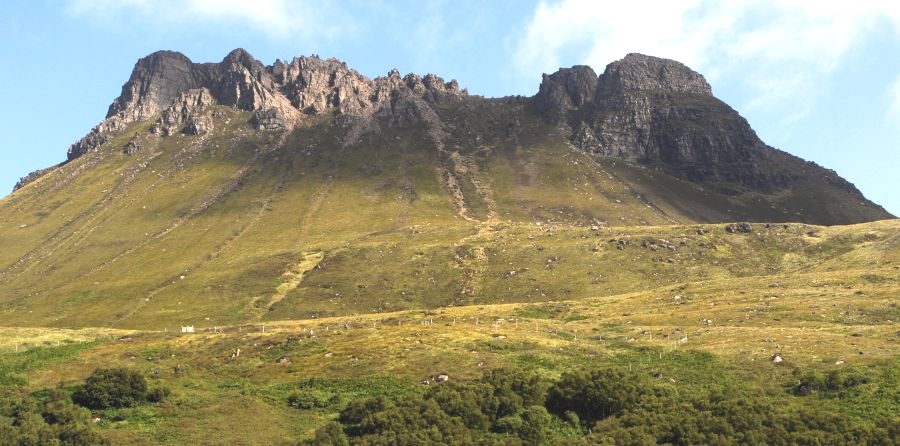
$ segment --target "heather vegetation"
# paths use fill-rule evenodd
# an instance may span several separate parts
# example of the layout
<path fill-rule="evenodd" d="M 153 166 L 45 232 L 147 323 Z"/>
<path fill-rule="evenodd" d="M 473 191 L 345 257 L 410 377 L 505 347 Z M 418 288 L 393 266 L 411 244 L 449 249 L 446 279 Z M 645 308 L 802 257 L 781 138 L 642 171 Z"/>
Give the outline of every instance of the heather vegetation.
<path fill-rule="evenodd" d="M 147 402 L 160 402 L 168 394 L 169 390 L 160 387 L 149 389 L 145 378 L 141 373 L 123 368 L 115 368 L 111 369 L 97 369 L 90 376 L 86 378 L 84 386 L 74 393 L 73 398 L 76 403 L 82 406 L 93 409 L 104 409 L 130 407 L 136 406 Z"/>
<path fill-rule="evenodd" d="M 103 436 L 91 426 L 90 413 L 85 409 L 73 404 L 69 396 L 65 391 L 53 389 L 36 396 L 10 396 L 0 397 L 0 445 L 6 446 L 45 445 L 87 446 L 110 444 Z"/>
<path fill-rule="evenodd" d="M 315 327 L 302 322 L 267 326 L 265 331 L 248 327 L 213 334 L 183 335 L 146 333 L 90 343 L 43 347 L 2 355 L 2 431 L 20 444 L 32 444 L 18 438 L 38 438 L 41 444 L 90 444 L 77 441 L 147 444 L 180 442 L 217 435 L 229 443 L 362 444 L 892 444 L 897 439 L 900 363 L 887 344 L 878 344 L 876 333 L 846 337 L 873 357 L 838 364 L 810 358 L 787 346 L 782 363 L 773 362 L 767 353 L 745 357 L 728 352 L 742 344 L 728 345 L 697 330 L 677 350 L 630 331 L 628 325 L 602 324 L 588 316 L 594 304 L 567 304 L 464 307 L 431 316 L 432 323 L 414 322 L 413 314 L 396 313 L 391 320 L 358 320 L 346 327 L 324 319 Z M 824 348 L 829 337 L 808 332 L 810 353 L 834 358 L 842 349 Z M 463 315 L 493 313 L 490 325 L 475 324 Z M 494 327 L 501 315 L 511 320 L 524 314 L 531 318 Z M 445 383 L 435 378 L 438 371 L 450 375 Z M 92 368 L 90 363 L 106 363 L 110 368 Z"/>
<path fill-rule="evenodd" d="M 642 374 L 607 368 L 568 371 L 555 381 L 508 370 L 494 370 L 469 383 L 443 385 L 429 388 L 421 397 L 392 402 L 382 397 L 351 401 L 341 413 L 338 423 L 330 422 L 319 428 L 306 444 L 410 445 L 427 444 L 671 444 L 675 445 L 718 444 L 814 445 L 821 444 L 893 444 L 900 432 L 900 420 L 887 417 L 865 422 L 834 410 L 815 409 L 801 401 L 788 397 L 777 402 L 737 387 L 725 392 L 715 390 L 679 395 L 675 387 Z"/>

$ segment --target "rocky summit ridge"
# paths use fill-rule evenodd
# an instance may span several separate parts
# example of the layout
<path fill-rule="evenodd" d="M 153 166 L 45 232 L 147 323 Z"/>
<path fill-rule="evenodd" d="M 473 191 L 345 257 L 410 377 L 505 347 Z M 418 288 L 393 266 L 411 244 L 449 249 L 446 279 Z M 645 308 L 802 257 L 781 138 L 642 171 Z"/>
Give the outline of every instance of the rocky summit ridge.
<path fill-rule="evenodd" d="M 344 119 L 364 118 L 374 114 L 394 111 L 400 103 L 438 101 L 463 95 L 455 81 L 446 82 L 438 76 L 409 74 L 402 78 L 395 69 L 386 76 L 370 79 L 347 67 L 346 63 L 333 58 L 324 60 L 317 56 L 297 57 L 289 62 L 276 61 L 273 65 L 265 66 L 243 49 L 235 49 L 219 63 L 195 63 L 179 52 L 159 51 L 139 60 L 121 94 L 110 106 L 105 120 L 69 149 L 68 159 L 74 159 L 109 141 L 115 133 L 134 122 L 156 119 L 152 132 L 164 136 L 176 133 L 196 134 L 208 131 L 211 121 L 201 112 L 206 106 L 217 104 L 255 112 L 250 124 L 265 130 L 291 129 L 302 115 L 318 115 L 334 111 Z"/>
<path fill-rule="evenodd" d="M 513 141 L 521 131 L 518 110 L 524 105 L 527 114 L 545 123 L 548 130 L 563 135 L 568 144 L 588 154 L 622 160 L 656 170 L 727 196 L 757 193 L 773 196 L 797 186 L 821 190 L 820 182 L 857 206 L 864 206 L 867 217 L 841 217 L 845 210 L 828 211 L 828 216 L 807 216 L 805 209 L 790 210 L 789 214 L 818 223 L 847 223 L 891 216 L 880 207 L 866 200 L 854 186 L 833 172 L 764 144 L 741 115 L 713 95 L 711 87 L 701 74 L 678 62 L 634 53 L 609 64 L 599 76 L 591 67 L 578 65 L 544 75 L 536 96 L 490 99 L 469 95 L 455 80 L 447 81 L 433 74 L 401 76 L 397 69 L 371 80 L 334 58 L 322 59 L 315 55 L 264 65 L 243 49 L 233 50 L 219 63 L 195 63 L 181 53 L 161 50 L 138 60 L 119 97 L 111 103 L 106 118 L 67 150 L 69 162 L 112 141 L 132 123 L 150 122 L 149 134 L 159 137 L 206 134 L 213 130 L 218 105 L 252 113 L 246 124 L 258 131 L 288 131 L 310 117 L 323 117 L 343 129 L 338 142 L 343 147 L 357 143 L 367 135 L 377 134 L 386 126 L 402 129 L 417 125 L 427 128 L 429 143 L 446 156 L 445 147 L 476 146 L 483 143 L 480 138 L 492 129 L 471 130 L 496 124 L 494 131 Z M 476 114 L 492 106 L 504 117 L 491 125 Z M 21 179 L 18 189 L 51 170 L 44 169 Z M 446 104 L 459 103 L 464 116 L 448 114 Z M 123 147 L 126 153 L 140 149 L 133 144 Z"/>

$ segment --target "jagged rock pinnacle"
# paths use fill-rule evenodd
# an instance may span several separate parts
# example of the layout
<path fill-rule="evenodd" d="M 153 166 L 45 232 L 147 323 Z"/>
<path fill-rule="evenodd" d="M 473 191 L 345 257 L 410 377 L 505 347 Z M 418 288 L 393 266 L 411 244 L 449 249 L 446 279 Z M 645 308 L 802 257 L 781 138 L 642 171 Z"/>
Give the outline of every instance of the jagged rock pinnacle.
<path fill-rule="evenodd" d="M 173 101 L 178 94 L 197 87 L 200 83 L 194 69 L 194 65 L 189 58 L 180 53 L 171 51 L 158 51 L 138 60 L 128 82 L 123 86 L 121 95 L 110 105 L 106 118 L 110 118 L 121 114 L 127 120 L 135 121 L 147 119 L 160 112 Z"/>
<path fill-rule="evenodd" d="M 568 112 L 583 106 L 593 101 L 598 82 L 598 76 L 590 66 L 577 65 L 570 68 L 562 68 L 555 73 L 549 75 L 545 74 L 535 99 L 537 107 L 554 123 L 564 123 Z"/>
<path fill-rule="evenodd" d="M 464 95 L 455 80 L 448 82 L 432 74 L 421 77 L 412 73 L 401 79 L 397 72 L 372 80 L 347 67 L 346 63 L 333 59 L 322 60 L 317 56 L 294 58 L 289 64 L 278 60 L 271 66 L 264 65 L 245 50 L 240 48 L 232 51 L 219 63 L 196 64 L 181 53 L 166 51 L 156 52 L 139 60 L 121 94 L 110 106 L 106 119 L 69 149 L 68 160 L 73 159 L 95 149 L 109 140 L 129 123 L 151 119 L 159 119 L 152 129 L 159 135 L 203 132 L 211 121 L 199 115 L 207 105 L 218 104 L 256 112 L 250 123 L 261 129 L 291 128 L 303 114 L 310 115 L 321 114 L 333 109 L 346 118 L 359 118 L 373 115 L 389 106 L 392 101 L 422 100 L 426 102 L 435 102 Z"/>

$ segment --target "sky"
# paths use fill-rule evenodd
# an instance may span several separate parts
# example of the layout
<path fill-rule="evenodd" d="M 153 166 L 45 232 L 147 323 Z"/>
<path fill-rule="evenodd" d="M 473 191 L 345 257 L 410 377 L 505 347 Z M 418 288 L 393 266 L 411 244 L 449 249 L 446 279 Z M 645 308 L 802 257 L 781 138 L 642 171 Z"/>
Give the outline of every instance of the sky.
<path fill-rule="evenodd" d="M 0 99 L 0 196 L 9 192 L 20 176 L 65 160 L 67 148 L 103 119 L 110 103 L 118 96 L 137 59 L 159 49 L 180 51 L 196 62 L 218 62 L 231 50 L 241 46 L 265 64 L 309 54 L 338 58 L 367 77 L 383 76 L 395 67 L 402 73 L 434 73 L 486 97 L 536 94 L 543 73 L 583 63 L 601 73 L 607 64 L 634 52 L 678 60 L 704 75 L 718 97 L 742 114 L 767 144 L 834 170 L 894 215 L 900 215 L 900 2 L 889 0 L 754 0 L 609 1 L 597 0 L 455 0 L 449 1 L 359 0 L 34 0 L 6 2 L 0 22 Z"/>

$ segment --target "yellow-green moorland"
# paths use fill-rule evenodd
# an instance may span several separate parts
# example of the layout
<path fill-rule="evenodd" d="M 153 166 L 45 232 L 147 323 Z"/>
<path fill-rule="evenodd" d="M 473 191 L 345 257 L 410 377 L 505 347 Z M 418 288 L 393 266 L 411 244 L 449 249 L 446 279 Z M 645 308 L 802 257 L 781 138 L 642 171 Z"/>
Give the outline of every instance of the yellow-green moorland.
<path fill-rule="evenodd" d="M 337 144 L 340 129 L 322 117 L 311 117 L 290 134 L 250 131 L 247 113 L 219 106 L 213 133 L 201 136 L 155 137 L 139 122 L 101 148 L 53 170 L 0 202 L 0 437 L 62 429 L 94 442 L 91 430 L 114 444 L 292 444 L 302 441 L 371 444 L 468 443 L 530 444 L 757 443 L 896 442 L 900 409 L 900 220 L 831 227 L 755 221 L 788 219 L 787 208 L 832 209 L 810 199 L 814 187 L 801 185 L 773 196 L 719 193 L 648 168 L 579 152 L 518 105 L 503 112 L 516 114 L 522 130 L 515 141 L 485 134 L 481 145 L 434 150 L 425 127 L 383 132 L 355 146 Z M 115 407 L 70 412 L 69 394 L 84 395 L 96 369 L 129 369 L 159 391 L 151 402 Z M 570 382 L 608 387 L 582 399 Z M 611 398 L 600 410 L 578 404 Z M 121 146 L 132 142 L 143 149 L 126 155 Z M 753 220 L 751 228 L 721 222 Z"/>

